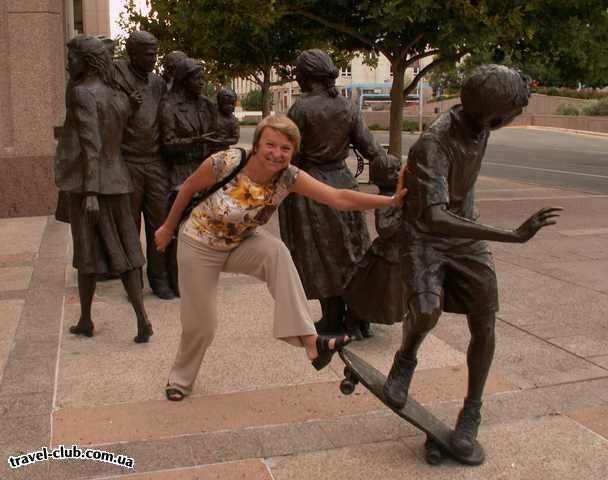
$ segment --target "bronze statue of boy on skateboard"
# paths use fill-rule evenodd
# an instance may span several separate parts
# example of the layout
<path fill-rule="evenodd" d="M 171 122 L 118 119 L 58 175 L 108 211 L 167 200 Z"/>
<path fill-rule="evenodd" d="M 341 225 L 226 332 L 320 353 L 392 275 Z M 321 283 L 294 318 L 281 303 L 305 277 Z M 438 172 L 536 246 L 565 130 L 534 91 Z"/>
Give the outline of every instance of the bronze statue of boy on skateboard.
<path fill-rule="evenodd" d="M 409 386 L 417 363 L 417 351 L 423 340 L 436 324 L 442 311 L 466 314 L 471 337 L 467 353 L 468 377 L 467 395 L 450 438 L 451 448 L 463 457 L 469 455 L 479 446 L 476 439 L 481 419 L 482 395 L 495 350 L 495 315 L 498 310 L 498 290 L 493 260 L 486 241 L 522 243 L 532 238 L 541 228 L 554 224 L 560 207 L 542 208 L 514 230 L 506 230 L 478 223 L 474 205 L 474 189 L 486 148 L 490 132 L 506 125 L 519 115 L 528 103 L 529 89 L 525 77 L 514 69 L 499 65 L 484 65 L 474 70 L 464 84 L 461 93 L 461 103 L 443 114 L 426 129 L 409 151 L 407 184 L 408 194 L 404 206 L 400 235 L 400 258 L 406 298 L 409 313 L 403 323 L 403 339 L 383 389 L 386 400 L 395 408 L 401 408 L 406 404 Z"/>

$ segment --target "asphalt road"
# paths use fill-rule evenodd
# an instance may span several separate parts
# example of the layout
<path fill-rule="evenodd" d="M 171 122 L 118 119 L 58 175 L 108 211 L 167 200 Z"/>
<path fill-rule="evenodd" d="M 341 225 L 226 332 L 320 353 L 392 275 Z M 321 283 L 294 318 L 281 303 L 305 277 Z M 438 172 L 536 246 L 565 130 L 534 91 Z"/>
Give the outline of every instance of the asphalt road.
<path fill-rule="evenodd" d="M 492 133 L 482 169 L 482 175 L 574 189 L 588 192 L 608 194 L 608 137 L 595 136 L 561 132 L 512 127 L 500 130 Z M 403 134 L 403 150 L 405 155 L 418 136 L 413 134 Z M 253 133 L 253 127 L 241 127 L 241 142 L 250 144 Z M 374 132 L 380 143 L 388 143 L 388 132 Z"/>

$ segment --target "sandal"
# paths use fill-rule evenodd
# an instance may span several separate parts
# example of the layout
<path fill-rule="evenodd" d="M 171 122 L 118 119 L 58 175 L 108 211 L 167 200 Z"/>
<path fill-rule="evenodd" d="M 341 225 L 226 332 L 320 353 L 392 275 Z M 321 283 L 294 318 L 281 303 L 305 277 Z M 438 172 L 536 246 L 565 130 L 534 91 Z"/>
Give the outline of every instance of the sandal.
<path fill-rule="evenodd" d="M 346 335 L 337 337 L 331 336 L 319 335 L 316 339 L 316 344 L 318 355 L 311 363 L 316 370 L 320 370 L 329 364 L 334 354 L 349 343 L 351 342 L 351 338 Z M 335 339 L 335 345 L 333 349 L 330 348 L 330 341 Z"/>
<path fill-rule="evenodd" d="M 175 388 L 169 387 L 171 388 L 166 388 L 165 392 L 167 400 L 172 401 L 181 401 L 185 397 L 184 393 L 179 390 Z"/>

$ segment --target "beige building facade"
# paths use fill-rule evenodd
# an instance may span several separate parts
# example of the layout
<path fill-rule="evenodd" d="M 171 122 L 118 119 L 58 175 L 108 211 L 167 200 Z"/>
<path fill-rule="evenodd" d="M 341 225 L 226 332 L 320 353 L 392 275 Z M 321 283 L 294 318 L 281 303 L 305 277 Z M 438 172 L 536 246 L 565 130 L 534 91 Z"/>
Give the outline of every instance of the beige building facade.
<path fill-rule="evenodd" d="M 65 116 L 66 54 L 65 43 L 77 33 L 110 35 L 109 0 L 0 0 L 0 177 L 2 181 L 0 189 L 0 217 L 47 215 L 54 211 L 57 193 L 54 183 L 53 163 L 56 144 L 53 133 L 54 127 L 62 125 Z"/>

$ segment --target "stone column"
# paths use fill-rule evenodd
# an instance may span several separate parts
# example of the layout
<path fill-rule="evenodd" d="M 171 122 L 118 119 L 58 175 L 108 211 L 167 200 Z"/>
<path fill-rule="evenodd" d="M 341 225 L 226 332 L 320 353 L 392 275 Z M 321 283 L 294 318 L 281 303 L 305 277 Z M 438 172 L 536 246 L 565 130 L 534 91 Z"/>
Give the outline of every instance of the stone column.
<path fill-rule="evenodd" d="M 53 136 L 53 127 L 63 123 L 65 112 L 64 103 L 65 81 L 65 45 L 63 0 L 3 0 L 0 4 L 0 177 L 2 184 L 0 191 L 0 217 L 45 215 L 53 211 L 56 199 L 56 189 L 54 185 L 53 160 L 56 143 Z"/>
<path fill-rule="evenodd" d="M 110 36 L 109 4 L 109 0 L 84 0 L 82 4 L 83 12 L 84 32 L 89 35 L 103 35 Z"/>

